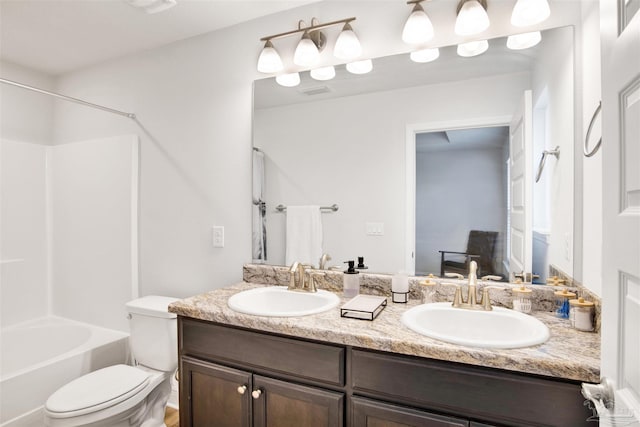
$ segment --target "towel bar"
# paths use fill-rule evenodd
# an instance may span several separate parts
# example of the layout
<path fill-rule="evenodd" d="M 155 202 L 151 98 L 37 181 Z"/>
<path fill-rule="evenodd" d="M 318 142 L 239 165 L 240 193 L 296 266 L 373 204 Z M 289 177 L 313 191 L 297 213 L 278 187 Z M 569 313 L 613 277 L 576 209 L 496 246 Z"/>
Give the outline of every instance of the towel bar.
<path fill-rule="evenodd" d="M 320 209 L 322 211 L 329 211 L 334 212 L 338 211 L 339 208 L 337 204 L 334 204 L 330 206 L 321 206 Z M 276 211 L 280 212 L 284 212 L 287 209 L 285 205 L 280 204 L 275 207 Z"/>

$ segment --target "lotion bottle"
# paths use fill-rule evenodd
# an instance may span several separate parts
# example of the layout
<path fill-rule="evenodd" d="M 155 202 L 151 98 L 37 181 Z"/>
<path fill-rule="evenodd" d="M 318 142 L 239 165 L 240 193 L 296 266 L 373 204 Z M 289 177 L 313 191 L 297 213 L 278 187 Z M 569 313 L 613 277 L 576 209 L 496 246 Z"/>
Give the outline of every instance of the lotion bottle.
<path fill-rule="evenodd" d="M 348 264 L 348 269 L 344 271 L 343 278 L 343 290 L 344 296 L 348 298 L 352 298 L 359 294 L 360 283 L 360 279 L 359 272 L 355 268 L 355 261 L 351 260 L 344 263 Z"/>

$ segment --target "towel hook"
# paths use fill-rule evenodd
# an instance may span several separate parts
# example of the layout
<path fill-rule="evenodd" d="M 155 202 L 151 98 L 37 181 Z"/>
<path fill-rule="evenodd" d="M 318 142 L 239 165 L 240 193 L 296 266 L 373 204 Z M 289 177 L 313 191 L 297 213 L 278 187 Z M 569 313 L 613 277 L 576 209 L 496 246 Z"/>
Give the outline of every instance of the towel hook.
<path fill-rule="evenodd" d="M 559 157 L 560 151 L 559 146 L 557 146 L 552 150 L 547 150 L 543 151 L 542 155 L 535 180 L 536 184 L 538 182 L 540 178 L 545 165 L 545 160 L 548 155 L 552 155 L 556 157 L 557 160 Z"/>
<path fill-rule="evenodd" d="M 596 117 L 598 116 L 601 111 L 601 101 L 600 101 L 591 119 L 587 132 L 584 143 L 584 157 L 592 157 L 599 149 L 601 145 L 602 141 L 602 135 L 592 150 L 589 150 L 588 146 L 592 129 L 595 122 Z"/>

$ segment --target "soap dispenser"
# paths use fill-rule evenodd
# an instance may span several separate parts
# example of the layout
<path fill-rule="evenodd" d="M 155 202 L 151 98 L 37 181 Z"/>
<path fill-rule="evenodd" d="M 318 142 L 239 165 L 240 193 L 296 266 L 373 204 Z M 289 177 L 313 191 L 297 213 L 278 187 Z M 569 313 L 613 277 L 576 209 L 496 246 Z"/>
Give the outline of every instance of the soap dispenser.
<path fill-rule="evenodd" d="M 344 271 L 343 278 L 343 292 L 345 297 L 350 298 L 354 297 L 359 294 L 360 283 L 360 279 L 359 272 L 355 268 L 355 261 L 350 260 L 344 263 L 348 264 L 348 269 Z"/>

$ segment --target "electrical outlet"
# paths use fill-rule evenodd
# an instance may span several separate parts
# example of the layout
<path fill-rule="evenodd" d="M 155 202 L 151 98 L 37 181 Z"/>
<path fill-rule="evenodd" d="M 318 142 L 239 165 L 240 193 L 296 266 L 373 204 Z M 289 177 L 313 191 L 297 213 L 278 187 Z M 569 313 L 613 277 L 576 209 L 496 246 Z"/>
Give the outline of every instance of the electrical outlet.
<path fill-rule="evenodd" d="M 220 248 L 224 247 L 224 227 L 222 226 L 213 226 L 213 247 Z"/>

